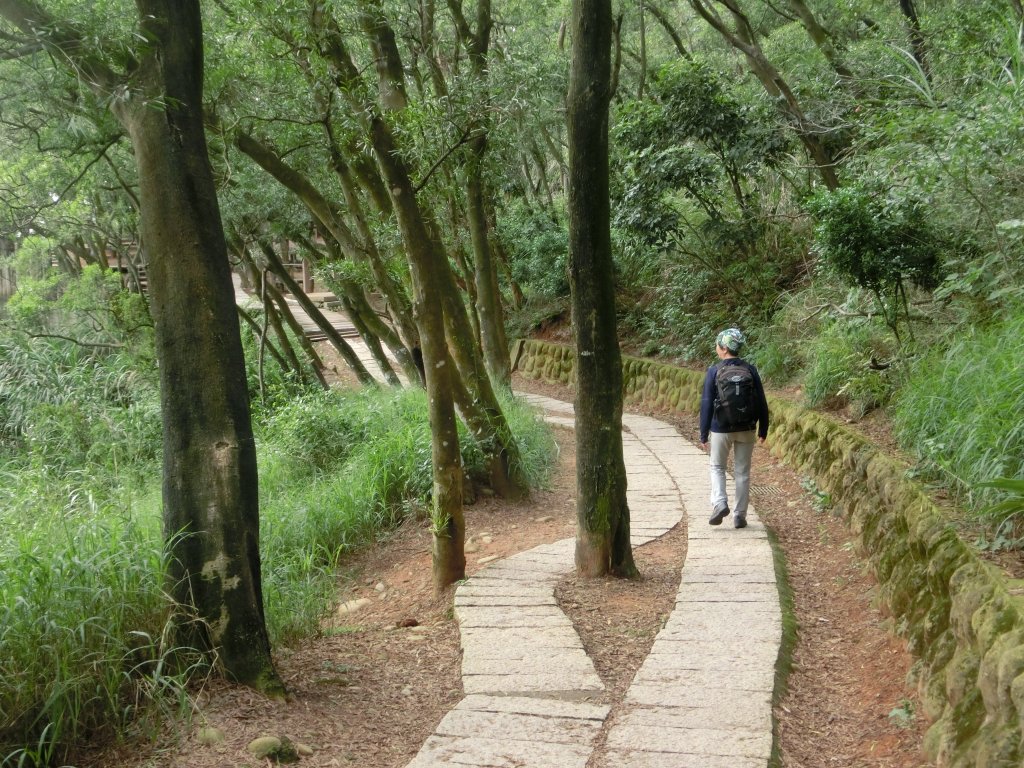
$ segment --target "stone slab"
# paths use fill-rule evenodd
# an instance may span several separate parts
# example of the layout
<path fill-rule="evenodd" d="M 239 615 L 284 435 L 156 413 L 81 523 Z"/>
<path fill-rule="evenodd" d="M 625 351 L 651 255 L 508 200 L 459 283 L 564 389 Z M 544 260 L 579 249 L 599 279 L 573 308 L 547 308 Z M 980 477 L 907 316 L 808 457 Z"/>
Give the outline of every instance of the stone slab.
<path fill-rule="evenodd" d="M 452 737 L 430 736 L 414 759 L 406 768 L 439 768 L 443 766 L 479 766 L 489 768 L 584 768 L 592 752 L 589 746 L 502 740 L 477 737 Z"/>
<path fill-rule="evenodd" d="M 564 653 L 556 656 L 533 656 L 526 658 L 494 657 L 484 658 L 468 654 L 462 659 L 462 675 L 479 675 L 546 674 L 556 669 L 561 673 L 593 674 L 595 670 L 593 664 L 587 655 L 581 650 L 574 654 L 568 650 Z"/>
<path fill-rule="evenodd" d="M 627 727 L 615 728 L 609 733 L 607 743 L 610 748 L 705 755 L 749 757 L 767 760 L 771 753 L 772 731 L 760 732 L 705 728 L 685 729 L 634 725 Z"/>
<path fill-rule="evenodd" d="M 772 693 L 775 685 L 775 673 L 773 667 L 758 669 L 734 669 L 683 669 L 665 668 L 659 664 L 660 659 L 649 657 L 634 678 L 634 685 L 659 684 L 722 691 L 746 691 Z"/>
<path fill-rule="evenodd" d="M 715 583 L 740 585 L 750 583 L 776 584 L 776 580 L 774 570 L 764 570 L 752 572 L 725 573 L 713 571 L 703 571 L 699 569 L 690 569 L 684 568 L 681 581 L 683 584 L 694 583 Z"/>
<path fill-rule="evenodd" d="M 558 617 L 568 621 L 561 609 L 556 605 L 527 605 L 511 608 L 499 606 L 471 606 L 455 605 L 455 616 L 461 622 L 463 617 L 470 616 L 481 618 L 519 616 L 524 618 L 533 617 Z"/>
<path fill-rule="evenodd" d="M 552 594 L 552 587 L 548 585 L 532 585 L 515 582 L 498 582 L 498 580 L 479 580 L 475 578 L 459 586 L 456 591 L 456 597 L 463 596 L 497 595 L 534 596 L 543 596 Z"/>
<path fill-rule="evenodd" d="M 759 641 L 740 640 L 728 643 L 712 643 L 699 641 L 687 642 L 676 642 L 666 641 L 655 643 L 646 661 L 666 670 L 679 669 L 731 670 L 740 665 L 750 668 L 760 668 L 766 666 L 773 669 L 779 654 L 779 643 L 775 641 Z"/>
<path fill-rule="evenodd" d="M 681 689 L 675 685 L 659 683 L 649 683 L 641 685 L 634 684 L 627 691 L 626 698 L 628 702 L 636 705 L 693 708 L 705 708 L 713 712 L 725 707 L 750 706 L 755 711 L 762 706 L 771 709 L 771 694 L 766 692 L 745 692 L 741 695 L 726 699 L 722 688 L 708 689 Z"/>
<path fill-rule="evenodd" d="M 552 594 L 541 596 L 490 595 L 462 595 L 456 594 L 454 601 L 455 607 L 514 607 L 557 606 L 557 602 Z"/>
<path fill-rule="evenodd" d="M 488 739 L 525 740 L 537 742 L 591 746 L 601 727 L 599 721 L 552 716 L 541 716 L 519 713 L 474 711 L 455 709 L 447 714 L 435 730 L 435 734 L 441 736 L 474 737 L 486 734 Z"/>
<path fill-rule="evenodd" d="M 560 647 L 567 645 L 574 647 L 582 647 L 582 643 L 574 628 L 567 621 L 564 626 L 549 628 L 539 631 L 533 627 L 464 627 L 460 628 L 462 642 L 490 642 L 502 645 L 519 645 L 525 649 L 536 646 L 553 647 Z"/>
<path fill-rule="evenodd" d="M 606 752 L 605 759 L 597 768 L 766 768 L 767 760 L 760 758 L 733 756 L 726 757 L 700 754 L 687 754 L 639 751 L 633 750 L 612 749 Z"/>
<path fill-rule="evenodd" d="M 459 618 L 460 626 L 470 628 L 497 628 L 518 627 L 544 629 L 559 628 L 565 626 L 571 627 L 569 620 L 563 615 L 521 615 L 517 613 L 497 614 L 487 609 L 480 609 L 481 613 L 486 611 L 487 615 L 469 614 Z"/>
<path fill-rule="evenodd" d="M 730 730 L 740 729 L 752 732 L 770 732 L 772 728 L 772 713 L 769 707 L 761 706 L 754 708 L 734 708 L 717 707 L 713 709 L 668 707 L 644 708 L 634 708 L 617 719 L 615 727 L 635 725 L 653 727 L 680 728 L 714 728 Z"/>
<path fill-rule="evenodd" d="M 605 690 L 603 684 L 595 672 L 589 674 L 575 673 L 559 673 L 535 673 L 500 675 L 487 674 L 463 676 L 463 687 L 466 694 L 492 693 L 551 693 L 589 691 L 597 692 Z"/>
<path fill-rule="evenodd" d="M 472 695 L 466 697 L 457 705 L 456 709 L 497 712 L 505 712 L 557 717 L 571 717 L 604 722 L 610 711 L 610 706 L 588 702 L 578 702 L 536 697 L 525 697 Z"/>

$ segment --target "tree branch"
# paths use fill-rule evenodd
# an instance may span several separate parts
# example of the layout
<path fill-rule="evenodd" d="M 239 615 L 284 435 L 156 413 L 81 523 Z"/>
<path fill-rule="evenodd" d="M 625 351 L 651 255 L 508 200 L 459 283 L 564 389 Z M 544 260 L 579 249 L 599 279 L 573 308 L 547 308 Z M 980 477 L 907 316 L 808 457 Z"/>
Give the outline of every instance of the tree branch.
<path fill-rule="evenodd" d="M 56 339 L 66 341 L 85 348 L 112 349 L 122 349 L 126 345 L 118 343 L 87 342 L 64 335 L 60 334 L 44 333 L 33 333 L 6 323 L 0 326 L 8 330 L 22 334 L 31 339 Z"/>
<path fill-rule="evenodd" d="M 418 184 L 414 185 L 414 191 L 417 193 L 426 186 L 432 175 L 457 149 L 468 141 L 473 131 L 471 128 L 466 128 L 462 133 L 457 142 L 454 144 L 433 164 L 424 177 Z"/>
<path fill-rule="evenodd" d="M 108 94 L 123 83 L 124 79 L 107 66 L 101 58 L 90 52 L 96 48 L 95 43 L 87 43 L 80 32 L 71 24 L 60 22 L 48 12 L 31 0 L 0 0 L 0 17 L 7 19 L 12 25 L 45 49 L 66 60 L 79 75 L 92 89 Z"/>

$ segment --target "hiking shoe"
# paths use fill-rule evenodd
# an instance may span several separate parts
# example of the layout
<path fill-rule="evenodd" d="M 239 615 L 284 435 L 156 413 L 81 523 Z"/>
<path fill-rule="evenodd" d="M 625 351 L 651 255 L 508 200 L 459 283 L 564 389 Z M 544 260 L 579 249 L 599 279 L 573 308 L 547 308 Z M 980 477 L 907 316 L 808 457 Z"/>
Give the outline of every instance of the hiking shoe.
<path fill-rule="evenodd" d="M 737 514 L 734 518 L 734 527 L 737 529 L 741 529 L 747 527 L 747 521 L 745 515 L 743 516 Z"/>
<path fill-rule="evenodd" d="M 731 513 L 727 505 L 715 511 L 709 520 L 709 524 L 715 526 L 720 525 L 723 521 Z"/>

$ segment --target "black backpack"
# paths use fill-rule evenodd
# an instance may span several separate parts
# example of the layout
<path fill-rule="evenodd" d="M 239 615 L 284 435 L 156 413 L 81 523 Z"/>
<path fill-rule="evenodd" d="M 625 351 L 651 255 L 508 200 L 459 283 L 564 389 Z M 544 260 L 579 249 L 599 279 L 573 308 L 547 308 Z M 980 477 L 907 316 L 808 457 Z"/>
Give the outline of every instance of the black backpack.
<path fill-rule="evenodd" d="M 757 400 L 753 372 L 749 366 L 741 362 L 726 362 L 719 363 L 715 374 L 716 396 L 714 404 L 715 415 L 718 427 L 722 432 L 746 431 L 754 428 L 758 420 Z"/>

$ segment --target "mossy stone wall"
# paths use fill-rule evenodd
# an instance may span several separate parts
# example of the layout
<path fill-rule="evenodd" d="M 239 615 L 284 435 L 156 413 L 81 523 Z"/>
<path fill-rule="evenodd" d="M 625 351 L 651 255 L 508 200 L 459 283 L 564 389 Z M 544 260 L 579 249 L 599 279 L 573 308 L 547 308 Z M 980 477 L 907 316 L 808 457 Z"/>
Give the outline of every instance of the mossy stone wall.
<path fill-rule="evenodd" d="M 1020 768 L 1024 761 L 1024 582 L 1011 581 L 983 561 L 967 546 L 901 462 L 885 454 L 865 438 L 822 415 L 777 398 L 769 398 L 772 424 L 768 446 L 798 472 L 811 477 L 837 504 L 879 582 L 881 598 L 917 660 L 911 673 L 929 717 L 933 719 L 924 744 L 928 756 L 943 768 Z M 623 357 L 624 401 L 630 404 L 671 411 L 698 411 L 704 374 L 642 359 Z M 517 347 L 517 369 L 522 375 L 554 384 L 570 385 L 574 382 L 573 348 L 529 339 Z"/>

